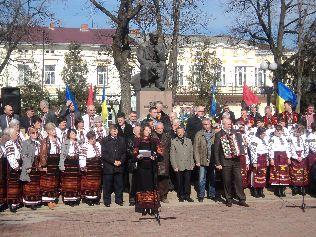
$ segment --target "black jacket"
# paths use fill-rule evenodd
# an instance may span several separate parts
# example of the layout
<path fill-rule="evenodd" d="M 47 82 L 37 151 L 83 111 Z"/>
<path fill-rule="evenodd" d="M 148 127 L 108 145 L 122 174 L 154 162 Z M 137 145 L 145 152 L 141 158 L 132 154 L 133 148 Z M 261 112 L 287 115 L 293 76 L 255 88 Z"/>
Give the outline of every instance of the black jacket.
<path fill-rule="evenodd" d="M 232 161 L 236 161 L 236 158 L 232 159 L 227 159 L 224 157 L 224 153 L 221 142 L 221 137 L 225 135 L 225 132 L 222 128 L 222 130 L 215 134 L 214 148 L 214 152 L 215 164 L 217 165 L 228 166 L 230 165 Z M 233 132 L 236 136 L 237 141 L 241 154 L 245 154 L 245 147 L 243 143 L 243 139 L 241 133 L 232 130 L 232 134 Z"/>
<path fill-rule="evenodd" d="M 193 144 L 194 140 L 196 133 L 202 129 L 202 119 L 200 119 L 197 115 L 193 115 L 195 116 L 189 118 L 187 122 L 186 134 L 189 139 L 191 139 L 191 140 Z"/>
<path fill-rule="evenodd" d="M 171 129 L 171 123 L 168 115 L 162 111 L 161 110 L 161 114 L 160 119 L 157 119 L 157 121 L 163 123 L 164 125 L 164 130 L 165 132 L 169 132 Z"/>
<path fill-rule="evenodd" d="M 118 126 L 118 136 L 125 138 L 125 140 L 126 142 L 128 138 L 129 139 L 134 136 L 133 131 L 133 127 L 125 121 L 125 124 L 124 133 L 120 125 L 116 125 Z"/>
<path fill-rule="evenodd" d="M 124 170 L 124 165 L 126 157 L 126 147 L 125 143 L 124 138 L 120 137 L 118 137 L 114 139 L 110 136 L 108 136 L 102 140 L 101 144 L 101 148 L 102 152 L 101 152 L 103 167 L 103 174 L 107 174 L 122 173 Z M 121 161 L 121 165 L 118 167 L 114 166 L 114 161 Z"/>
<path fill-rule="evenodd" d="M 21 117 L 20 122 L 21 127 L 24 128 L 26 133 L 27 133 L 29 127 L 30 127 L 34 124 L 33 119 L 33 117 L 30 118 L 26 116 L 22 116 L 24 117 Z"/>

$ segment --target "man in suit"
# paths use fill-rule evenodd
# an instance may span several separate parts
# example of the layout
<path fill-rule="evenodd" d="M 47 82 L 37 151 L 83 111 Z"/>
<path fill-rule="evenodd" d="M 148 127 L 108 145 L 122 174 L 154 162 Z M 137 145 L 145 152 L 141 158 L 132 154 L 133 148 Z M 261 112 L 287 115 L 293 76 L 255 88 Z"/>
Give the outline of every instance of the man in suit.
<path fill-rule="evenodd" d="M 81 115 L 79 111 L 77 110 L 76 112 L 74 104 L 73 105 L 72 101 L 68 100 L 62 110 L 60 114 L 61 117 L 65 117 L 67 121 L 67 129 L 75 129 L 75 121 L 81 118 Z"/>
<path fill-rule="evenodd" d="M 236 132 L 237 131 L 232 130 L 232 121 L 228 118 L 224 118 L 222 121 L 223 127 L 215 136 L 214 146 L 215 158 L 215 164 L 217 169 L 222 171 L 222 175 L 223 179 L 225 196 L 226 200 L 226 204 L 228 207 L 232 207 L 232 186 L 236 187 L 235 188 L 236 194 L 239 200 L 239 205 L 241 206 L 250 207 L 246 202 L 246 197 L 243 190 L 241 172 L 240 161 L 239 156 L 245 154 L 245 147 L 243 143 L 243 139 L 241 134 Z"/>
<path fill-rule="evenodd" d="M 112 185 L 115 193 L 115 203 L 123 207 L 123 177 L 124 165 L 126 157 L 126 147 L 125 143 L 124 138 L 118 136 L 118 129 L 116 125 L 111 125 L 109 129 L 110 135 L 103 139 L 101 144 L 103 169 L 103 198 L 105 207 L 110 207 L 111 201 Z"/>
<path fill-rule="evenodd" d="M 191 172 L 195 165 L 193 157 L 193 148 L 192 143 L 190 139 L 185 137 L 184 136 L 185 131 L 183 127 L 179 127 L 176 132 L 178 136 L 171 141 L 170 154 L 170 159 L 172 167 L 176 174 L 177 179 L 177 183 L 178 193 L 179 202 L 183 202 L 185 200 L 189 202 L 195 202 L 190 196 L 191 192 L 190 179 L 191 181 Z"/>
<path fill-rule="evenodd" d="M 13 107 L 10 105 L 5 105 L 4 108 L 4 115 L 3 113 L 0 117 L 0 125 L 3 132 L 5 128 L 9 127 L 9 123 L 10 123 L 12 119 L 16 119 L 19 120 L 19 116 L 15 114 L 14 115 Z"/>
<path fill-rule="evenodd" d="M 194 116 L 189 118 L 187 122 L 187 126 L 186 130 L 187 136 L 191 140 L 193 144 L 196 133 L 203 128 L 202 124 L 202 120 L 205 116 L 205 109 L 203 106 L 199 106 L 196 108 L 196 112 Z"/>
<path fill-rule="evenodd" d="M 132 125 L 131 125 L 126 122 L 125 115 L 123 112 L 119 112 L 117 115 L 118 134 L 118 135 L 124 138 L 126 140 L 133 136 L 133 129 Z"/>
<path fill-rule="evenodd" d="M 49 107 L 49 103 L 47 101 L 43 100 L 41 101 L 40 102 L 40 110 L 41 110 L 43 114 L 42 121 L 44 127 L 47 123 L 54 123 L 57 127 L 57 117 L 54 111 L 50 110 Z"/>
<path fill-rule="evenodd" d="M 34 108 L 32 107 L 27 107 L 25 111 L 25 116 L 21 117 L 21 127 L 25 129 L 25 132 L 27 132 L 29 127 L 33 126 L 34 120 L 33 122 L 35 111 L 34 113 Z"/>

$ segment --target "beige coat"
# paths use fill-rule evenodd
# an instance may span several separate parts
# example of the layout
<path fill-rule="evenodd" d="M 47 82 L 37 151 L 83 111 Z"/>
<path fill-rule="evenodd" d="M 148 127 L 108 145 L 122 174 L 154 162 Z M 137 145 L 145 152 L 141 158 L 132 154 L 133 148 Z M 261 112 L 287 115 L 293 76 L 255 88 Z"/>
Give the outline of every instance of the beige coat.
<path fill-rule="evenodd" d="M 180 171 L 189 170 L 193 170 L 195 163 L 194 165 L 193 152 L 193 146 L 191 140 L 187 138 L 184 138 L 184 143 L 182 144 L 179 138 L 174 138 L 171 142 L 170 154 L 170 158 L 171 164 L 173 169 L 177 169 Z"/>
<path fill-rule="evenodd" d="M 204 132 L 205 131 L 201 130 L 195 135 L 194 144 L 194 157 L 196 164 L 200 163 L 201 166 L 209 166 L 210 162 L 211 155 L 208 151 L 207 143 L 206 139 L 204 135 Z"/>

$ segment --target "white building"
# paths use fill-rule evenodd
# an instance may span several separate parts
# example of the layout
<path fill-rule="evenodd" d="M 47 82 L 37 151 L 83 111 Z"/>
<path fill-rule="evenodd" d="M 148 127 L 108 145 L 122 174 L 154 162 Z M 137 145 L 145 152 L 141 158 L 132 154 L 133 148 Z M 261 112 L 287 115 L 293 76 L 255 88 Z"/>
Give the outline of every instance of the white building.
<path fill-rule="evenodd" d="M 106 85 L 107 98 L 117 104 L 120 99 L 120 89 L 119 76 L 114 64 L 110 49 L 112 42 L 113 29 L 89 29 L 87 25 L 83 24 L 80 29 L 76 28 L 71 28 L 55 27 L 52 22 L 49 27 L 37 27 L 25 42 L 21 43 L 11 56 L 10 62 L 0 76 L 0 83 L 1 87 L 8 86 L 14 87 L 22 84 L 24 76 L 30 69 L 37 72 L 44 86 L 48 89 L 52 96 L 56 95 L 56 89 L 60 88 L 65 86 L 61 77 L 61 72 L 64 66 L 64 57 L 67 52 L 70 43 L 77 43 L 81 45 L 82 55 L 86 61 L 88 66 L 88 83 L 97 87 L 97 99 L 101 99 L 103 83 Z M 210 51 L 215 52 L 217 57 L 222 61 L 221 81 L 218 85 L 219 93 L 218 98 L 219 102 L 223 103 L 228 102 L 231 108 L 238 116 L 240 113 L 240 105 L 242 93 L 242 86 L 244 82 L 258 93 L 260 100 L 262 104 L 261 111 L 266 103 L 266 96 L 263 89 L 268 86 L 272 86 L 272 72 L 260 69 L 261 62 L 266 60 L 272 62 L 273 58 L 271 52 L 267 49 L 266 45 L 254 46 L 250 46 L 245 42 L 232 42 L 231 38 L 222 36 L 218 37 L 204 36 L 190 36 L 188 37 L 183 37 L 179 46 L 179 60 L 178 64 L 179 84 L 179 94 L 174 104 L 181 106 L 193 103 L 191 98 L 183 92 L 187 90 L 189 86 L 187 79 L 191 72 L 192 65 L 194 65 L 194 59 L 201 49 L 202 43 L 206 38 L 210 44 Z M 133 65 L 133 74 L 140 72 L 134 56 Z M 132 103 L 135 108 L 135 98 L 132 98 Z M 132 36 L 138 37 L 136 30 Z M 0 46 L 0 57 L 2 48 Z"/>

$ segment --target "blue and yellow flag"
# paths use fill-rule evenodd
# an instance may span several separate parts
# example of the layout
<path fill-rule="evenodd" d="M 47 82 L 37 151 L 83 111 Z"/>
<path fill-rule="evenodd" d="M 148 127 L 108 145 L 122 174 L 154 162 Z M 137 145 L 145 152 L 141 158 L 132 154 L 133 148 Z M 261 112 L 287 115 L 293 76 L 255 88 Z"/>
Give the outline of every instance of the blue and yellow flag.
<path fill-rule="evenodd" d="M 297 103 L 297 97 L 296 95 L 291 89 L 281 82 L 278 82 L 278 92 L 276 100 L 276 107 L 279 112 L 283 112 L 284 110 L 284 103 L 285 101 L 289 101 L 292 103 L 293 107 L 295 107 Z"/>
<path fill-rule="evenodd" d="M 215 96 L 216 89 L 214 84 L 211 89 L 211 93 L 212 95 L 211 100 L 210 113 L 212 117 L 215 117 L 217 108 L 217 104 Z"/>
<path fill-rule="evenodd" d="M 103 84 L 103 89 L 102 102 L 102 106 L 101 104 L 102 110 L 101 114 L 103 122 L 104 124 L 106 120 L 107 122 L 108 116 L 108 112 L 106 100 L 105 88 L 105 84 Z"/>

